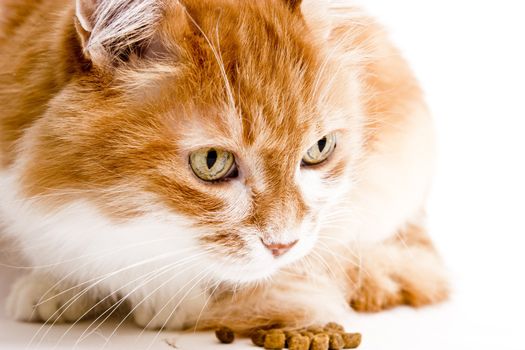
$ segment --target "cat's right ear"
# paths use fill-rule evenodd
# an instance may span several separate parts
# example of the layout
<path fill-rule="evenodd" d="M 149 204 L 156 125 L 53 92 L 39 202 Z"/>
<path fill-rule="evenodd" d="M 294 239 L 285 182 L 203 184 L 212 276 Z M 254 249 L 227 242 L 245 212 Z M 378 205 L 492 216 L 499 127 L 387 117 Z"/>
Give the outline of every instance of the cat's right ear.
<path fill-rule="evenodd" d="M 285 0 L 285 1 L 293 12 L 300 11 L 302 0 Z"/>
<path fill-rule="evenodd" d="M 76 13 L 75 24 L 84 54 L 90 60 L 97 66 L 105 66 L 121 62 L 131 55 L 145 55 L 148 49 L 159 49 L 160 45 L 158 41 L 160 27 L 164 17 L 169 14 L 171 17 L 175 12 L 179 16 L 186 16 L 185 8 L 177 1 L 141 0 L 76 0 Z M 185 18 L 180 20 L 184 22 Z"/>

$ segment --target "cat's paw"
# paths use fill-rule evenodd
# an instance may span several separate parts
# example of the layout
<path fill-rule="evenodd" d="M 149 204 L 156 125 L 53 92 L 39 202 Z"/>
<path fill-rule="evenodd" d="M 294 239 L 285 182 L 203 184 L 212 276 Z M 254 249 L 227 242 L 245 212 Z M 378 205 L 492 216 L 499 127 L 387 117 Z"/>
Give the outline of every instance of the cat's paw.
<path fill-rule="evenodd" d="M 205 293 L 199 292 L 186 297 L 182 301 L 177 298 L 170 300 L 153 298 L 145 302 L 139 301 L 133 308 L 133 317 L 136 324 L 142 328 L 153 330 L 167 329 L 172 330 L 182 330 L 194 326 L 206 306 L 206 297 Z M 133 302 L 130 304 L 133 306 Z"/>
<path fill-rule="evenodd" d="M 365 276 L 361 276 L 358 287 L 350 301 L 351 307 L 357 311 L 364 312 L 377 312 L 400 305 L 405 304 L 402 286 L 390 276 L 387 274 L 376 273 L 372 275 L 368 272 Z"/>
<path fill-rule="evenodd" d="M 185 322 L 185 317 L 181 312 L 166 308 L 165 310 L 156 310 L 152 305 L 146 304 L 141 304 L 133 311 L 133 315 L 135 323 L 142 328 L 153 330 L 167 329 L 174 330 L 182 330 Z"/>
<path fill-rule="evenodd" d="M 413 260 L 414 256 L 405 256 L 397 261 L 393 260 L 386 263 L 369 264 L 361 274 L 357 283 L 357 287 L 350 300 L 350 304 L 355 311 L 368 312 L 376 312 L 402 305 L 407 305 L 415 307 L 419 307 L 444 301 L 449 297 L 449 286 L 446 273 L 440 261 L 433 256 L 420 256 L 420 259 Z"/>
<path fill-rule="evenodd" d="M 60 289 L 60 285 L 55 285 L 55 282 L 44 276 L 40 276 L 36 274 L 32 274 L 23 277 L 15 282 L 7 299 L 6 310 L 9 317 L 17 321 L 30 322 L 50 322 L 54 323 L 69 322 L 73 322 L 78 320 L 85 316 L 93 305 L 87 295 L 80 295 L 76 289 L 69 291 L 64 291 Z"/>

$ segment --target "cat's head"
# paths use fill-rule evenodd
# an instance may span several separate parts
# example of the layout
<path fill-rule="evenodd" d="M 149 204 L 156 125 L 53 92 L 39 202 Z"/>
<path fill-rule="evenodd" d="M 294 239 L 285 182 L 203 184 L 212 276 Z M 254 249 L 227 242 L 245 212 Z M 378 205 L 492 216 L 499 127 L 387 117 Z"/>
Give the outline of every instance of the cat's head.
<path fill-rule="evenodd" d="M 169 224 L 169 235 L 191 237 L 192 248 L 204 252 L 206 260 L 218 262 L 214 275 L 222 280 L 245 281 L 266 277 L 279 268 L 305 256 L 316 245 L 322 216 L 337 208 L 338 200 L 351 189 L 353 162 L 359 156 L 362 138 L 359 93 L 355 75 L 339 57 L 337 43 L 330 39 L 325 23 L 317 22 L 300 1 L 187 0 L 183 1 L 78 0 L 75 25 L 62 47 L 64 58 L 76 62 L 67 87 L 52 100 L 48 111 L 32 132 L 32 154 L 24 180 L 29 194 L 36 196 L 63 193 L 60 204 L 81 199 L 92 204 L 115 225 L 143 218 Z M 151 232 L 144 230 L 144 240 L 151 239 Z M 164 246 L 168 253 L 173 248 L 168 241 Z"/>

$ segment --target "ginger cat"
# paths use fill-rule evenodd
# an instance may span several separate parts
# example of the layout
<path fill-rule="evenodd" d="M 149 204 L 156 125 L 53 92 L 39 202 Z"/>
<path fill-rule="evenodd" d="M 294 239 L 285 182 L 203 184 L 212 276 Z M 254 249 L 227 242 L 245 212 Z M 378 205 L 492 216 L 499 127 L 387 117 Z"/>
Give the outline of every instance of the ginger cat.
<path fill-rule="evenodd" d="M 433 171 L 433 125 L 416 80 L 379 25 L 354 6 L 336 6 L 329 1 L 301 0 L 4 0 L 0 6 L 0 216 L 5 235 L 14 238 L 35 271 L 16 282 L 8 302 L 8 312 L 14 319 L 26 321 L 71 322 L 109 311 L 123 303 L 139 326 L 156 329 L 208 328 L 222 323 L 240 331 L 271 324 L 298 326 L 337 320 L 352 307 L 359 311 L 377 311 L 403 304 L 420 306 L 445 300 L 449 292 L 445 270 L 424 228 L 424 206 Z"/>

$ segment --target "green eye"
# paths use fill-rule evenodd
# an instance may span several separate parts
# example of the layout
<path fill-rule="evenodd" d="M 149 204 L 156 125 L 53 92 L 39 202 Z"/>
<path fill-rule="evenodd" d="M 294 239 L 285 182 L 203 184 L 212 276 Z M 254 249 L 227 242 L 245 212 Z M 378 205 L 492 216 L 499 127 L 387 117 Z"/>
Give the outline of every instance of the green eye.
<path fill-rule="evenodd" d="M 331 133 L 321 139 L 313 146 L 308 150 L 306 154 L 303 158 L 303 165 L 307 166 L 311 166 L 320 164 L 328 159 L 335 149 L 336 145 L 336 137 L 334 133 Z"/>
<path fill-rule="evenodd" d="M 227 178 L 232 178 L 237 176 L 237 169 L 235 163 L 235 158 L 232 153 L 212 148 L 205 149 L 202 149 L 195 152 L 190 155 L 190 164 L 193 171 L 196 176 L 204 181 L 211 182 L 223 180 Z"/>

